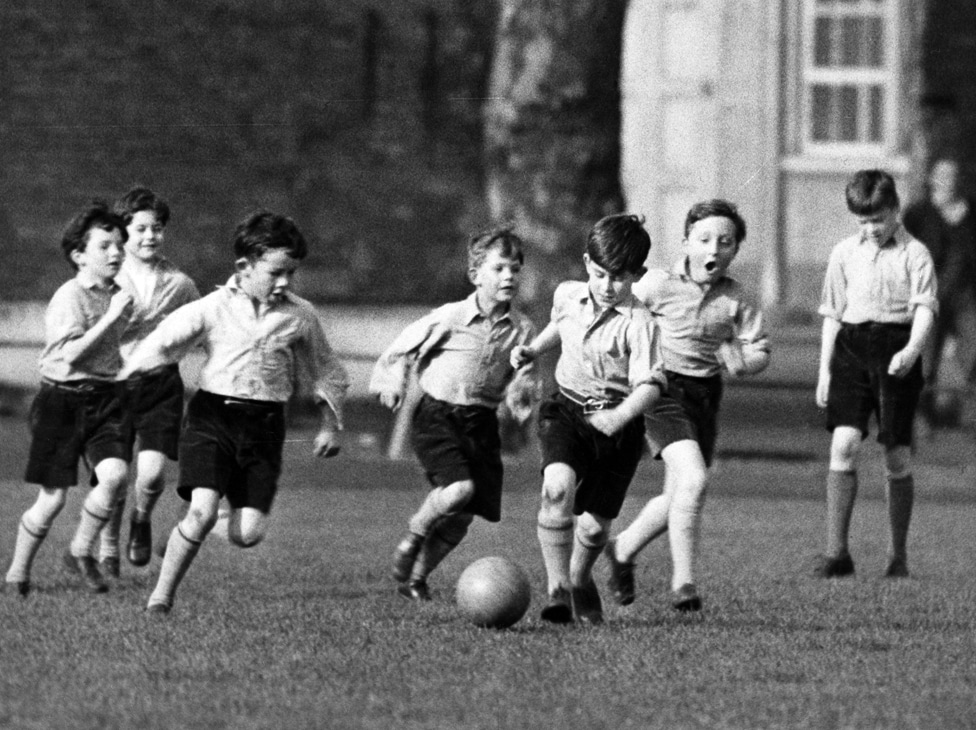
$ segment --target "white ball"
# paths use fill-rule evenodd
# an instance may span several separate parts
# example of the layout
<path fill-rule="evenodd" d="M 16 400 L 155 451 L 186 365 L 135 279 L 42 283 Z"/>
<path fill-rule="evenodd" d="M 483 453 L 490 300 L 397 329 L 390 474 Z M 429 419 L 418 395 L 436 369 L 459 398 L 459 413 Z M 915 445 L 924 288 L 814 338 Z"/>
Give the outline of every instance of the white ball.
<path fill-rule="evenodd" d="M 531 588 L 526 574 L 517 564 L 503 557 L 492 556 L 479 559 L 470 564 L 460 575 L 456 589 L 456 600 L 461 613 L 476 626 L 499 629 L 510 627 L 520 620 L 527 610 L 531 600 Z"/>

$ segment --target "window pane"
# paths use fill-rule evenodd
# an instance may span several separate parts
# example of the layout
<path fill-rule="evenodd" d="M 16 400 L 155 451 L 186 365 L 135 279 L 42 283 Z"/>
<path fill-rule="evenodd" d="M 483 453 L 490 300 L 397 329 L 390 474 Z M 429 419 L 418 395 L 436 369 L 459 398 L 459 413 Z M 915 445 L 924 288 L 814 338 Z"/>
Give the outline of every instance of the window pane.
<path fill-rule="evenodd" d="M 881 142 L 883 139 L 883 121 L 884 99 L 884 91 L 882 87 L 878 86 L 873 86 L 868 89 L 869 97 L 869 105 L 868 136 L 869 141 L 874 142 Z"/>
<path fill-rule="evenodd" d="M 818 17 L 815 22 L 814 39 L 814 65 L 820 67 L 831 66 L 831 44 L 830 31 L 832 24 L 831 18 L 822 17 Z"/>
<path fill-rule="evenodd" d="M 853 85 L 831 86 L 820 84 L 811 85 L 811 107 L 810 111 L 811 129 L 811 139 L 816 142 L 857 142 L 858 118 L 858 88 Z M 878 131 L 880 135 L 880 106 L 878 116 Z"/>

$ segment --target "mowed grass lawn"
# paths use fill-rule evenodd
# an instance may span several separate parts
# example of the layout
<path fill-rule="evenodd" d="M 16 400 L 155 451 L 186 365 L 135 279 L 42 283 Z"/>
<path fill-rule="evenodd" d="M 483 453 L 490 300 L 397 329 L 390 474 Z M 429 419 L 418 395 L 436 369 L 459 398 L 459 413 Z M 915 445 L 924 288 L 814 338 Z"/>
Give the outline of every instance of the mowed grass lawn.
<path fill-rule="evenodd" d="M 398 597 L 388 576 L 391 551 L 424 491 L 416 465 L 383 460 L 374 444 L 352 440 L 340 459 L 312 461 L 303 442 L 288 444 L 288 464 L 267 541 L 247 552 L 210 538 L 185 579 L 172 614 L 161 618 L 142 613 L 159 563 L 140 570 L 123 563 L 123 576 L 106 596 L 87 595 L 58 566 L 74 526 L 83 491 L 76 489 L 34 564 L 35 591 L 26 599 L 0 595 L 0 728 L 976 728 L 976 505 L 966 490 L 951 490 L 947 501 L 931 490 L 918 498 L 909 580 L 884 580 L 885 511 L 879 488 L 866 483 L 855 513 L 852 548 L 859 572 L 855 578 L 820 582 L 807 576 L 808 561 L 822 543 L 821 462 L 727 458 L 719 464 L 706 508 L 701 575 L 705 609 L 700 615 L 678 615 L 669 608 L 667 541 L 651 545 L 639 565 L 637 603 L 624 609 L 608 605 L 606 625 L 597 628 L 555 627 L 538 621 L 545 583 L 535 535 L 538 481 L 535 451 L 510 462 L 503 520 L 498 526 L 476 521 L 468 538 L 433 577 L 434 602 L 417 606 Z M 453 605 L 452 586 L 467 563 L 486 554 L 510 556 L 529 572 L 535 593 L 528 615 L 509 631 L 481 630 L 467 624 Z M 6 569 L 18 516 L 34 499 L 34 488 L 19 483 L 25 435 L 7 420 L 1 427 L 0 557 Z M 645 461 L 620 521 L 628 520 L 659 487 L 661 469 Z M 179 513 L 178 499 L 170 491 L 157 512 L 156 537 L 169 530 Z M 603 587 L 606 567 L 600 562 L 597 575 Z"/>

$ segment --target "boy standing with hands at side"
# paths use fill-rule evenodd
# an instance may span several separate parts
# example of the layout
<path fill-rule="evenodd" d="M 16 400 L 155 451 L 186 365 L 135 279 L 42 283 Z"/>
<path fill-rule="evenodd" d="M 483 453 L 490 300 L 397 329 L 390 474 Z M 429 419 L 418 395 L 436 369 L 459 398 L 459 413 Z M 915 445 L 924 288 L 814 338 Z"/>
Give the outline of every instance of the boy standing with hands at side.
<path fill-rule="evenodd" d="M 200 297 L 194 282 L 160 253 L 170 215 L 168 204 L 146 187 L 134 187 L 115 203 L 115 211 L 125 222 L 128 236 L 125 246 L 126 255 L 116 281 L 133 298 L 133 312 L 122 335 L 121 352 L 124 361 L 130 357 L 138 345 L 171 312 Z M 178 440 L 183 408 L 184 390 L 178 365 L 174 363 L 133 378 L 126 382 L 126 406 L 130 411 L 135 458 L 134 507 L 131 517 L 127 555 L 129 562 L 136 566 L 145 566 L 151 558 L 151 514 L 165 486 L 164 473 L 167 459 L 176 460 L 178 455 Z M 111 519 L 101 534 L 100 561 L 103 571 L 112 576 L 119 576 L 119 533 L 127 497 L 123 491 Z"/>
<path fill-rule="evenodd" d="M 531 411 L 538 387 L 532 367 L 516 371 L 509 362 L 512 350 L 527 343 L 535 333 L 531 322 L 514 307 L 523 261 L 522 240 L 508 229 L 499 228 L 473 236 L 468 245 L 468 275 L 476 290 L 464 300 L 444 305 L 406 328 L 378 360 L 368 389 L 395 412 L 403 402 L 410 363 L 416 361 L 422 397 L 413 415 L 411 434 L 415 451 L 433 487 L 418 510 L 408 521 L 408 532 L 394 552 L 393 577 L 399 582 L 398 593 L 408 599 L 430 600 L 427 578 L 440 562 L 462 541 L 475 515 L 494 523 L 500 520 L 503 470 L 496 410 L 504 399 L 515 417 L 524 421 Z"/>
<path fill-rule="evenodd" d="M 540 405 L 539 424 L 543 469 L 542 497 L 538 520 L 538 537 L 548 577 L 548 602 L 541 612 L 542 619 L 554 623 L 578 622 L 593 625 L 603 622 L 602 603 L 591 570 L 605 545 L 612 521 L 618 515 L 643 451 L 644 413 L 653 406 L 666 385 L 655 325 L 649 311 L 632 295 L 632 287 L 645 271 L 644 263 L 650 251 L 650 239 L 638 216 L 619 214 L 600 219 L 590 231 L 583 258 L 589 281 L 563 281 L 554 293 L 550 323 L 528 346 L 513 349 L 512 364 L 519 368 L 558 345 L 562 347 L 555 374 L 558 391 Z"/>
<path fill-rule="evenodd" d="M 860 232 L 838 243 L 830 255 L 819 311 L 824 318 L 816 402 L 827 411 L 827 429 L 832 431 L 829 471 L 827 481 L 827 546 L 815 569 L 815 576 L 826 578 L 853 575 L 855 567 L 848 549 L 848 532 L 858 485 L 856 460 L 872 413 L 877 414 L 879 442 L 884 446 L 890 538 L 886 577 L 907 577 L 907 539 L 913 506 L 914 486 L 911 459 L 915 411 L 923 385 L 921 355 L 925 349 L 938 311 L 934 263 L 927 248 L 908 234 L 899 222 L 899 200 L 893 178 L 883 170 L 861 170 L 854 174 L 846 186 L 847 207 L 856 220 Z"/>
<path fill-rule="evenodd" d="M 717 420 L 723 388 L 722 366 L 733 376 L 758 373 L 769 363 L 769 344 L 758 305 L 727 272 L 746 236 L 746 224 L 733 203 L 715 198 L 692 205 L 685 219 L 684 255 L 670 271 L 651 270 L 633 287 L 634 294 L 649 307 L 660 329 L 667 380 L 667 391 L 644 420 L 653 455 L 665 462 L 664 492 L 650 500 L 629 526 L 607 544 L 605 551 L 610 565 L 609 587 L 614 600 L 621 605 L 631 604 L 635 597 L 633 559 L 653 540 L 668 530 L 672 560 L 672 605 L 678 611 L 694 611 L 702 608 L 694 572 L 709 468 L 713 458 L 717 434 Z"/>
<path fill-rule="evenodd" d="M 78 459 L 84 456 L 98 480 L 85 499 L 77 529 L 63 561 L 70 572 L 80 574 L 88 590 L 100 594 L 108 589 L 91 554 L 100 533 L 110 516 L 120 491 L 125 489 L 130 454 L 127 423 L 116 381 L 121 365 L 120 338 L 132 308 L 131 296 L 114 282 L 124 258 L 125 223 L 101 201 L 96 201 L 70 221 L 61 243 L 64 254 L 77 275 L 59 288 L 50 301 L 45 314 L 45 345 L 38 363 L 43 382 L 31 408 L 31 442 L 25 481 L 41 485 L 35 504 L 24 513 L 19 524 L 14 552 L 5 580 L 21 597 L 29 593 L 31 565 L 54 520 L 65 504 L 68 488 L 77 482 Z"/>
<path fill-rule="evenodd" d="M 291 219 L 265 211 L 249 215 L 235 230 L 233 244 L 237 270 L 224 287 L 171 313 L 140 345 L 123 370 L 124 378 L 177 362 L 195 345 L 201 345 L 206 353 L 199 380 L 200 387 L 188 405 L 179 447 L 179 495 L 190 503 L 188 511 L 170 535 L 157 583 L 145 610 L 165 614 L 171 609 L 177 588 L 203 542 L 217 521 L 220 499 L 226 496 L 231 509 L 228 527 L 229 540 L 240 547 L 251 547 L 263 540 L 280 473 L 285 432 L 285 406 L 297 383 L 310 384 L 322 412 L 322 424 L 313 444 L 314 455 L 328 458 L 339 452 L 343 402 L 348 385 L 347 374 L 328 343 L 313 305 L 289 291 L 295 272 L 307 254 L 307 242 Z"/>

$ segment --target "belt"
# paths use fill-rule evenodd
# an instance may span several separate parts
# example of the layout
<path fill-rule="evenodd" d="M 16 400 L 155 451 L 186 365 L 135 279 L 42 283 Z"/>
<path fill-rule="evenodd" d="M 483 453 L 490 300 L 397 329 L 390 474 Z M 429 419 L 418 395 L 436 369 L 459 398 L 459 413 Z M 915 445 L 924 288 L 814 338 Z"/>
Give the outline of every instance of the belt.
<path fill-rule="evenodd" d="M 902 331 L 911 329 L 912 323 L 893 323 L 870 321 L 865 322 L 853 323 L 842 322 L 842 328 L 855 331 L 882 330 L 888 329 Z"/>
<path fill-rule="evenodd" d="M 42 382 L 57 389 L 72 393 L 81 394 L 86 394 L 101 393 L 115 390 L 118 384 L 114 381 L 82 380 L 78 381 L 57 381 L 46 378 L 42 378 Z"/>
<path fill-rule="evenodd" d="M 560 393 L 566 398 L 577 405 L 583 408 L 584 414 L 594 413 L 598 411 L 611 409 L 623 402 L 624 398 L 599 398 L 592 396 L 586 396 L 563 386 L 559 386 Z"/>

